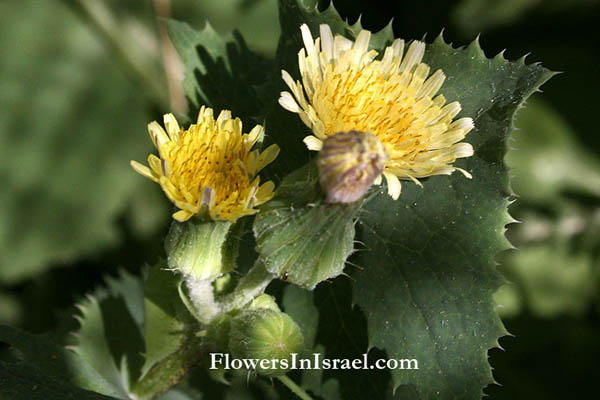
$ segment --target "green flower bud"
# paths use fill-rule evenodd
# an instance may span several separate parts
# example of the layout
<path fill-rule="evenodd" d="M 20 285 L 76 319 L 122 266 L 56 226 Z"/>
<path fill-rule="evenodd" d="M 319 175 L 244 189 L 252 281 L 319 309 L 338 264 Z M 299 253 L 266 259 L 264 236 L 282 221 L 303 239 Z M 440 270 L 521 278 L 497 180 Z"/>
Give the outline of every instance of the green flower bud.
<path fill-rule="evenodd" d="M 359 200 L 382 173 L 385 162 L 388 158 L 383 145 L 374 134 L 355 131 L 340 132 L 326 138 L 319 153 L 318 166 L 320 177 L 320 184 L 326 195 L 326 201 L 330 203 L 351 203 Z"/>
<path fill-rule="evenodd" d="M 248 306 L 249 309 L 255 309 L 262 308 L 269 309 L 277 311 L 280 311 L 280 309 L 276 302 L 274 297 L 267 294 L 261 294 L 254 299 Z"/>
<path fill-rule="evenodd" d="M 275 310 L 261 308 L 245 310 L 231 321 L 229 347 L 230 351 L 235 358 L 242 359 L 255 359 L 259 360 L 256 370 L 261 374 L 272 377 L 283 375 L 292 367 L 292 353 L 300 353 L 303 349 L 304 339 L 300 328 L 289 315 Z M 269 368 L 263 368 L 260 364 L 260 360 L 269 360 Z"/>
<path fill-rule="evenodd" d="M 169 268 L 179 271 L 185 275 L 200 280 L 212 280 L 234 269 L 237 252 L 236 241 L 227 240 L 233 224 L 227 221 L 202 221 L 196 217 L 184 222 L 173 221 L 165 243 L 165 247 L 168 257 Z"/>

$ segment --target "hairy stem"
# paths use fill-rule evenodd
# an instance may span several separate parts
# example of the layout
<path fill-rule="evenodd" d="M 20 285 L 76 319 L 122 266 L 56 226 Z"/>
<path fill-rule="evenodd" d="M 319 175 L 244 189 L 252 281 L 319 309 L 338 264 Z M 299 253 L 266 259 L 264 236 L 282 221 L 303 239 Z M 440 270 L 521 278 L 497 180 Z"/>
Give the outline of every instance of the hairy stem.
<path fill-rule="evenodd" d="M 276 378 L 282 383 L 302 400 L 312 400 L 312 397 L 306 393 L 307 392 L 290 379 L 287 375 L 283 375 Z"/>
<path fill-rule="evenodd" d="M 240 308 L 251 301 L 257 296 L 263 293 L 266 288 L 273 279 L 273 275 L 267 271 L 263 264 L 261 262 L 257 262 L 243 278 L 241 279 L 233 293 L 226 296 L 220 303 L 221 312 L 228 312 L 235 309 Z"/>

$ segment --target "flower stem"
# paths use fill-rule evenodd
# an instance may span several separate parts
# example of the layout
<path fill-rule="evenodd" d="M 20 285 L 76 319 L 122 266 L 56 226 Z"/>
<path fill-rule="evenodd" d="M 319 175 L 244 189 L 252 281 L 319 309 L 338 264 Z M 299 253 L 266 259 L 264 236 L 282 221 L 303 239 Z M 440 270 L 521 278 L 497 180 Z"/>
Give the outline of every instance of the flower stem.
<path fill-rule="evenodd" d="M 287 375 L 282 375 L 284 376 L 278 376 L 277 379 L 282 383 L 302 400 L 312 400 L 312 397 L 306 393 L 307 392 L 290 379 Z"/>
<path fill-rule="evenodd" d="M 220 303 L 221 312 L 228 312 L 232 310 L 240 308 L 251 301 L 257 296 L 263 293 L 266 288 L 273 279 L 273 275 L 267 271 L 263 264 L 261 262 L 257 262 L 243 278 L 239 282 L 234 292 L 225 297 Z"/>

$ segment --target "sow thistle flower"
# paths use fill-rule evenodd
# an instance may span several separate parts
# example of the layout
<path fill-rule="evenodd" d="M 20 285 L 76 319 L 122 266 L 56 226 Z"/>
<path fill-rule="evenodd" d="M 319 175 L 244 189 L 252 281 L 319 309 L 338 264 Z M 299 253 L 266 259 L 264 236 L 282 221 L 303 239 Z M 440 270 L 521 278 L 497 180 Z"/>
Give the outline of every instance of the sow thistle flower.
<path fill-rule="evenodd" d="M 383 56 L 377 59 L 378 51 L 369 50 L 370 32 L 366 30 L 361 31 L 354 42 L 340 35 L 334 37 L 328 25 L 320 25 L 320 37 L 314 40 L 307 25 L 302 25 L 301 31 L 305 47 L 298 52 L 299 69 L 302 81 L 294 81 L 288 72 L 282 70 L 282 77 L 292 92 L 282 92 L 279 102 L 285 109 L 298 114 L 314 135 L 305 137 L 304 142 L 310 150 L 320 151 L 326 138 L 339 132 L 357 131 L 373 133 L 384 146 L 388 158 L 384 165 L 383 174 L 387 181 L 389 194 L 396 200 L 402 191 L 399 179 L 407 179 L 421 185 L 418 179 L 434 175 L 450 174 L 456 170 L 471 178 L 468 172 L 452 165 L 457 158 L 468 157 L 473 154 L 472 145 L 461 141 L 473 127 L 472 118 L 463 118 L 452 121 L 462 108 L 458 102 L 446 103 L 445 97 L 437 93 L 446 79 L 441 69 L 429 75 L 430 67 L 422 61 L 426 45 L 419 41 L 413 41 L 404 55 L 405 42 L 397 39 L 383 51 Z"/>
<path fill-rule="evenodd" d="M 224 220 L 232 222 L 243 216 L 253 214 L 258 211 L 252 207 L 262 204 L 274 196 L 274 183 L 269 181 L 260 185 L 259 171 L 274 160 L 278 156 L 279 148 L 274 144 L 261 153 L 252 147 L 264 136 L 264 128 L 258 124 L 247 134 L 242 134 L 242 122 L 237 118 L 233 119 L 230 111 L 223 110 L 215 121 L 212 108 L 201 107 L 196 124 L 192 124 L 187 130 L 181 128 L 172 114 L 165 114 L 164 119 L 165 130 L 155 121 L 148 125 L 148 132 L 160 156 L 152 154 L 148 157 L 149 168 L 133 160 L 131 164 L 135 171 L 159 184 L 171 202 L 180 209 L 172 215 L 174 219 L 181 222 L 189 220 L 192 216 L 205 213 L 213 220 Z"/>

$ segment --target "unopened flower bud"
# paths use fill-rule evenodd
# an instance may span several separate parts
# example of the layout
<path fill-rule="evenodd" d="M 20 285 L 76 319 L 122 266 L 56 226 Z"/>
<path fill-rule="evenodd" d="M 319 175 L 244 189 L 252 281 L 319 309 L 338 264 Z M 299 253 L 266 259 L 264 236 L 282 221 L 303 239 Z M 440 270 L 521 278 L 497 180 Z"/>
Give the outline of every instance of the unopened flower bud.
<path fill-rule="evenodd" d="M 276 311 L 280 311 L 280 309 L 276 302 L 275 298 L 273 296 L 266 294 L 261 294 L 252 300 L 252 301 L 248 306 L 249 309 L 255 309 L 262 308 L 274 310 Z"/>
<path fill-rule="evenodd" d="M 383 145 L 374 134 L 355 131 L 337 133 L 325 139 L 321 150 L 319 154 L 318 165 L 320 176 L 320 184 L 326 195 L 326 201 L 330 203 L 351 203 L 360 199 L 374 182 L 382 173 L 387 156 Z"/>
<path fill-rule="evenodd" d="M 270 368 L 263 368 L 259 361 L 256 371 L 270 377 L 284 375 L 292 366 L 292 353 L 300 353 L 303 349 L 304 339 L 300 328 L 289 315 L 271 309 L 260 308 L 245 310 L 231 321 L 229 348 L 233 356 L 240 359 L 249 359 L 268 360 Z"/>

